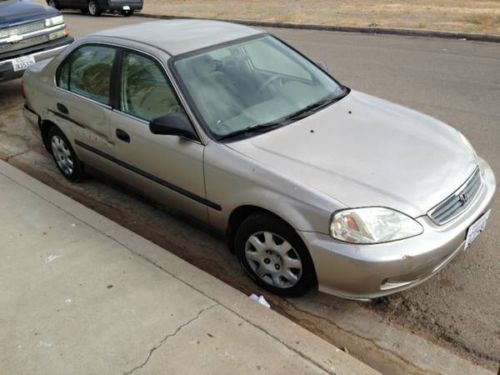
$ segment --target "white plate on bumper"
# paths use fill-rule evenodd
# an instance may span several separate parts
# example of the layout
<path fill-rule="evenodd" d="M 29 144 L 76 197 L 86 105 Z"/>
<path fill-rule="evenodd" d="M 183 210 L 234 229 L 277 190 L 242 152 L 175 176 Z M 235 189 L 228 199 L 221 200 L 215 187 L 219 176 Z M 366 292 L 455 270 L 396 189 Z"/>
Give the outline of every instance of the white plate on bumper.
<path fill-rule="evenodd" d="M 130 10 L 130 6 L 123 6 L 122 10 L 123 9 L 125 11 L 129 11 Z"/>
<path fill-rule="evenodd" d="M 12 61 L 13 68 L 14 72 L 25 70 L 30 66 L 36 63 L 34 56 L 30 55 L 26 56 L 22 56 L 13 60 Z"/>
<path fill-rule="evenodd" d="M 487 224 L 487 222 L 491 212 L 491 210 L 489 210 L 484 214 L 474 223 L 470 226 L 467 232 L 464 249 L 465 251 L 469 246 L 479 235 L 485 228 Z"/>

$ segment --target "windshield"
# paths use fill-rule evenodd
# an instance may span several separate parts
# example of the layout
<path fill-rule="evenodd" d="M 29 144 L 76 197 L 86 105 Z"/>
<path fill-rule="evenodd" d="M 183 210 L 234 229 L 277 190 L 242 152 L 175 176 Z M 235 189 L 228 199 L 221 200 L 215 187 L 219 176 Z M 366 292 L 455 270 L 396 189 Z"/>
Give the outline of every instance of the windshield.
<path fill-rule="evenodd" d="M 226 139 L 233 135 L 250 133 L 254 130 L 272 129 L 293 121 L 298 114 L 303 117 L 346 95 L 346 90 L 320 69 L 305 58 L 275 38 L 265 34 L 265 36 L 235 43 L 179 58 L 174 63 L 174 68 L 200 120 L 216 139 Z"/>

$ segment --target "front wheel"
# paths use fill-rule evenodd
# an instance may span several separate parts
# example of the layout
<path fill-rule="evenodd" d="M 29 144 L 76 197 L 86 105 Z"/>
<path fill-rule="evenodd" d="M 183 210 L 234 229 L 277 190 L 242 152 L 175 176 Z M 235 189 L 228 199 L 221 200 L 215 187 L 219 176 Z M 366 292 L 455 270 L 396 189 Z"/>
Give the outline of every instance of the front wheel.
<path fill-rule="evenodd" d="M 68 140 L 60 129 L 55 126 L 48 131 L 48 141 L 52 155 L 57 167 L 63 175 L 64 177 L 73 182 L 81 181 L 85 176 L 83 165 L 77 156 Z"/>
<path fill-rule="evenodd" d="M 287 224 L 271 215 L 257 214 L 248 217 L 238 228 L 235 238 L 235 246 L 236 254 L 242 267 L 256 283 L 275 294 L 286 296 L 299 296 L 304 294 L 316 284 L 316 279 L 314 267 L 309 252 L 296 232 Z"/>
<path fill-rule="evenodd" d="M 88 13 L 92 16 L 100 16 L 100 15 L 102 12 L 101 8 L 97 0 L 92 0 L 88 2 Z"/>

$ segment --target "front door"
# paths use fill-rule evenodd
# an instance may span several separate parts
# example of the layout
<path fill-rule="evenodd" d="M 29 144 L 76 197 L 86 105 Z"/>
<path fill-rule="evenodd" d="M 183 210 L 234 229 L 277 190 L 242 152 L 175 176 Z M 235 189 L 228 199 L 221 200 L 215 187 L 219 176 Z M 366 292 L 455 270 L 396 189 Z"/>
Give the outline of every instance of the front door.
<path fill-rule="evenodd" d="M 153 119 L 172 113 L 184 111 L 162 66 L 151 57 L 134 52 L 125 51 L 121 52 L 121 68 L 117 108 L 110 113 L 110 123 L 115 145 L 116 157 L 122 168 L 123 178 L 125 182 L 142 191 L 149 197 L 188 214 L 202 221 L 207 221 L 207 209 L 211 204 L 205 200 L 203 161 L 204 145 L 197 141 L 189 140 L 178 136 L 156 135 L 149 130 L 149 122 Z"/>

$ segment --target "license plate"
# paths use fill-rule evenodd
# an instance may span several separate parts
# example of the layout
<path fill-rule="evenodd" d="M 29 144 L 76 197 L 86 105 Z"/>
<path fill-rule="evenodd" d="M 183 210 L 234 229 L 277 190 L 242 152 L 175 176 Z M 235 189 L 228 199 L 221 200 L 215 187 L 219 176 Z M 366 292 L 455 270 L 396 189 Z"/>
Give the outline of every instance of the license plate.
<path fill-rule="evenodd" d="M 490 215 L 491 210 L 489 210 L 482 216 L 473 224 L 468 229 L 465 243 L 464 250 L 466 250 L 469 246 L 479 235 L 485 228 L 487 224 L 488 219 Z"/>
<path fill-rule="evenodd" d="M 25 70 L 30 66 L 36 63 L 34 56 L 30 55 L 26 56 L 24 56 L 17 58 L 12 61 L 13 69 L 15 72 L 23 70 Z"/>
<path fill-rule="evenodd" d="M 123 6 L 123 10 L 125 11 L 129 11 L 130 10 L 130 6 Z"/>

